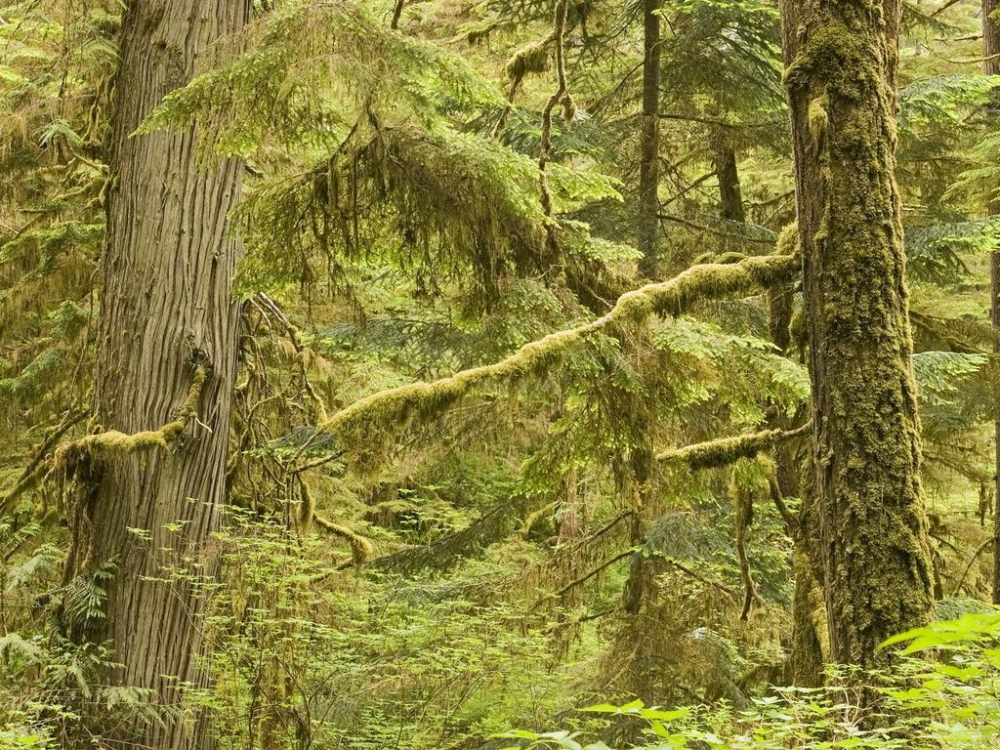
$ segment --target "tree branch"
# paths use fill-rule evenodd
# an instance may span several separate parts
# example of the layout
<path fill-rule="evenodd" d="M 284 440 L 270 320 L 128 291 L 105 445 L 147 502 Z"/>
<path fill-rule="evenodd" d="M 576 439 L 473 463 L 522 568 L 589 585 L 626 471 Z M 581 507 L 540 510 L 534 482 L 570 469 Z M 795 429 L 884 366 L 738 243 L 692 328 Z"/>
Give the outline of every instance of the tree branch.
<path fill-rule="evenodd" d="M 781 442 L 805 435 L 811 430 L 811 421 L 800 427 L 789 431 L 777 429 L 769 430 L 733 437 L 726 437 L 665 451 L 657 455 L 657 460 L 669 463 L 685 463 L 693 470 L 722 467 L 743 458 L 752 458 L 762 451 L 768 450 Z"/>
<path fill-rule="evenodd" d="M 496 363 L 469 369 L 433 382 L 418 382 L 378 392 L 355 402 L 319 425 L 310 443 L 323 434 L 335 433 L 353 460 L 375 456 L 388 436 L 404 428 L 411 420 L 428 419 L 442 414 L 468 393 L 483 386 L 517 382 L 526 378 L 545 374 L 567 353 L 584 342 L 593 334 L 614 331 L 624 324 L 644 321 L 653 315 L 678 315 L 698 300 L 748 292 L 788 280 L 798 271 L 799 263 L 795 256 L 773 255 L 748 258 L 735 264 L 707 264 L 692 267 L 671 280 L 647 285 L 623 295 L 611 311 L 594 321 L 569 329 L 553 333 L 523 346 L 515 353 Z"/>

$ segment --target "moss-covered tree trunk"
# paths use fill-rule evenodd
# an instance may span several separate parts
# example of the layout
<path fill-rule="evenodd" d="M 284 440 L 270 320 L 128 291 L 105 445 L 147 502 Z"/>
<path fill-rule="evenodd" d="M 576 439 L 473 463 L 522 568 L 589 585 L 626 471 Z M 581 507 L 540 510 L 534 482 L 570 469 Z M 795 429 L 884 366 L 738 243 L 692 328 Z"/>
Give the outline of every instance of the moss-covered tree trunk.
<path fill-rule="evenodd" d="M 114 576 L 108 584 L 106 630 L 96 636 L 112 638 L 118 667 L 104 676 L 109 683 L 150 690 L 151 699 L 167 708 L 164 723 L 125 722 L 113 728 L 112 737 L 123 745 L 164 749 L 206 747 L 209 741 L 204 721 L 193 721 L 190 713 L 169 710 L 183 698 L 178 683 L 201 683 L 197 658 L 201 646 L 196 619 L 203 598 L 194 580 L 216 574 L 219 551 L 211 533 L 217 529 L 223 498 L 232 391 L 235 377 L 238 311 L 232 295 L 232 275 L 240 247 L 231 235 L 228 214 L 240 198 L 242 165 L 232 161 L 207 169 L 196 164 L 196 132 L 189 129 L 138 136 L 131 134 L 165 94 L 189 81 L 204 66 L 210 44 L 240 32 L 249 14 L 247 0 L 137 0 L 125 11 L 111 145 L 112 184 L 109 192 L 94 413 L 101 429 L 131 434 L 157 429 L 174 420 L 194 382 L 205 378 L 196 405 L 197 419 L 191 419 L 168 451 L 154 448 L 105 455 L 87 479 L 86 513 L 78 517 L 73 530 L 78 544 L 68 575 L 89 576 L 100 566 L 113 563 Z"/>
<path fill-rule="evenodd" d="M 659 253 L 659 203 L 658 196 L 659 174 L 659 92 L 660 70 L 660 9 L 662 0 L 643 0 L 644 37 L 643 44 L 644 59 L 643 66 L 641 128 L 640 136 L 638 248 L 642 255 L 642 270 L 650 276 L 654 273 Z"/>
<path fill-rule="evenodd" d="M 813 399 L 815 486 L 832 661 L 875 667 L 886 658 L 877 646 L 889 635 L 926 622 L 932 607 L 932 575 L 920 472 L 921 451 L 907 307 L 899 200 L 894 175 L 897 40 L 900 9 L 899 0 L 782 0 L 787 87 L 792 117 L 799 236 L 802 255 Z"/>
<path fill-rule="evenodd" d="M 981 5 L 983 32 L 984 72 L 988 75 L 1000 75 L 1000 24 L 992 17 L 1000 5 L 996 0 L 983 0 Z M 995 337 L 993 350 L 996 359 L 1000 361 L 1000 253 L 992 252 L 990 259 L 990 292 L 991 300 L 990 315 Z M 994 569 L 992 600 L 994 604 L 1000 604 L 1000 513 L 995 508 L 994 517 L 993 551 Z M 994 498 L 1000 498 L 1000 458 L 1000 403 L 996 403 L 994 421 L 995 453 Z M 1000 112 L 1000 90 L 994 88 L 991 99 L 992 111 L 994 115 Z M 1000 215 L 1000 200 L 993 198 L 989 204 L 989 215 L 994 216 Z M 995 504 L 1000 508 L 1000 499 L 996 499 Z"/>

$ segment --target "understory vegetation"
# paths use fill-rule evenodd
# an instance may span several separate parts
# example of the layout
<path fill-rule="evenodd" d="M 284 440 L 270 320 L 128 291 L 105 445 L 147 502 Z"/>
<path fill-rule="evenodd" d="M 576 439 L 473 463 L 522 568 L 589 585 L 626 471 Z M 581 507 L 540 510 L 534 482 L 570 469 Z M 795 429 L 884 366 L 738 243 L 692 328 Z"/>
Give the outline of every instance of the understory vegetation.
<path fill-rule="evenodd" d="M 1000 38 L 990 1 L 704 0 L 0 0 L 0 749 L 315 750 L 499 750 L 503 748 L 842 748 L 958 750 L 1000 747 L 1000 540 L 997 467 L 1000 258 Z"/>

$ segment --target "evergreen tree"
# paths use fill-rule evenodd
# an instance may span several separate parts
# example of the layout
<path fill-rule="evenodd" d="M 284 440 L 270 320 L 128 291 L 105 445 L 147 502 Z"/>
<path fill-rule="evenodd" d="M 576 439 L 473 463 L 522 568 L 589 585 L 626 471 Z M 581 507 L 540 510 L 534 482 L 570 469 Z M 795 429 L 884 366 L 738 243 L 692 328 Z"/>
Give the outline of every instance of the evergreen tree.
<path fill-rule="evenodd" d="M 870 668 L 882 663 L 887 656 L 878 647 L 890 635 L 925 623 L 931 612 L 933 576 L 920 474 L 921 448 L 907 304 L 899 195 L 894 174 L 897 44 L 901 6 L 891 0 L 883 5 L 849 2 L 783 5 L 787 85 L 791 109 L 797 189 L 799 243 L 801 248 L 813 402 L 815 492 L 822 553 L 831 660 Z"/>
<path fill-rule="evenodd" d="M 242 165 L 234 159 L 208 171 L 198 164 L 197 129 L 138 135 L 133 133 L 165 95 L 193 78 L 210 57 L 212 44 L 233 43 L 247 18 L 248 6 L 241 2 L 211 4 L 167 1 L 134 3 L 124 15 L 111 136 L 107 234 L 97 340 L 93 433 L 63 446 L 57 455 L 60 470 L 78 483 L 69 520 L 72 537 L 63 579 L 92 578 L 107 570 L 105 614 L 96 627 L 67 622 L 72 636 L 98 643 L 108 637 L 114 645 L 113 663 L 101 678 L 109 683 L 148 692 L 157 704 L 178 707 L 156 723 L 140 716 L 104 729 L 116 744 L 164 748 L 209 747 L 212 738 L 204 722 L 187 720 L 180 709 L 187 686 L 204 684 L 199 661 L 202 643 L 196 618 L 203 605 L 205 586 L 217 573 L 220 556 L 214 539 L 225 498 L 225 473 L 236 362 L 237 307 L 233 298 L 233 275 L 239 248 L 228 215 L 240 199 Z M 162 580 L 165 570 L 184 574 L 172 582 Z"/>

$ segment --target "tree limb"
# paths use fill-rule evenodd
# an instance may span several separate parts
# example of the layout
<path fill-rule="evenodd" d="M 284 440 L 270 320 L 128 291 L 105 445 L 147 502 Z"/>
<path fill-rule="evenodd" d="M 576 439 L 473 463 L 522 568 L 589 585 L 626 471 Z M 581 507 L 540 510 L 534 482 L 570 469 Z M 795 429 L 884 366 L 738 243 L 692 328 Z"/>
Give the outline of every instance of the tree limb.
<path fill-rule="evenodd" d="M 669 463 L 685 463 L 693 470 L 722 467 L 743 458 L 754 458 L 759 452 L 767 450 L 784 441 L 805 435 L 811 430 L 811 421 L 800 427 L 789 431 L 777 429 L 769 430 L 733 437 L 726 437 L 665 451 L 657 455 L 657 461 Z"/>
<path fill-rule="evenodd" d="M 355 402 L 319 425 L 310 443 L 323 434 L 335 433 L 355 461 L 379 452 L 388 436 L 404 428 L 411 420 L 432 418 L 443 413 L 468 393 L 483 386 L 517 382 L 531 376 L 545 374 L 566 354 L 595 333 L 613 332 L 624 324 L 644 321 L 653 315 L 678 315 L 697 300 L 747 292 L 787 280 L 797 272 L 799 264 L 795 256 L 774 255 L 748 258 L 735 264 L 709 264 L 694 266 L 669 281 L 650 284 L 621 296 L 613 309 L 594 321 L 569 329 L 553 333 L 523 346 L 515 353 L 496 363 L 469 369 L 433 382 L 418 382 L 378 392 Z"/>

